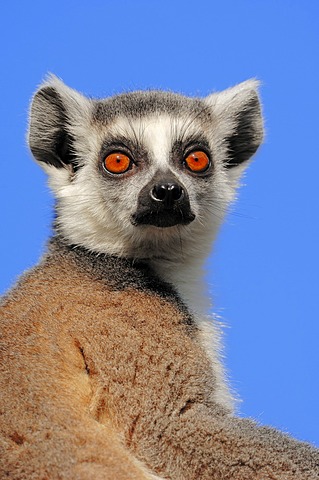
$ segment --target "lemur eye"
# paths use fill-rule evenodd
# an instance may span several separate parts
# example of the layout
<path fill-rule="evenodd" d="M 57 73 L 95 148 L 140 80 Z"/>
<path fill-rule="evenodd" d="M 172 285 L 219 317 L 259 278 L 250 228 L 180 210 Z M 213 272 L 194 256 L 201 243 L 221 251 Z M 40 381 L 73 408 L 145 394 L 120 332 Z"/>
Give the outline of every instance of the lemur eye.
<path fill-rule="evenodd" d="M 210 164 L 210 160 L 208 156 L 205 152 L 201 151 L 194 151 L 185 158 L 185 164 L 187 168 L 191 171 L 195 173 L 200 173 L 204 172 L 209 168 Z"/>
<path fill-rule="evenodd" d="M 126 172 L 131 166 L 132 161 L 131 160 L 128 156 L 123 153 L 119 152 L 115 152 L 108 155 L 104 160 L 104 166 L 107 171 L 114 174 L 121 174 Z"/>

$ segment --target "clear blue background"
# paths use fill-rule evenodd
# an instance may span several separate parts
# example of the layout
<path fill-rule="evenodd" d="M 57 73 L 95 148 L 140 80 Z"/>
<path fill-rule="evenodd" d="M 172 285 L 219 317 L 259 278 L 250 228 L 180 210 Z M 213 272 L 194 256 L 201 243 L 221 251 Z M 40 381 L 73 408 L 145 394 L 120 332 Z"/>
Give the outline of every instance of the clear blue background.
<path fill-rule="evenodd" d="M 214 90 L 220 90 L 251 77 L 262 80 L 262 94 L 267 131 L 266 141 L 249 170 L 237 204 L 225 223 L 208 264 L 208 279 L 217 312 L 225 324 L 226 362 L 235 389 L 242 399 L 240 413 L 283 429 L 302 439 L 319 444 L 319 321 L 319 264 L 318 193 L 319 171 L 318 145 L 319 79 L 318 69 L 319 1 L 258 0 L 136 1 L 61 0 L 20 2 L 12 0 L 2 2 L 0 9 L 1 115 L 0 199 L 1 205 L 0 266 L 1 270 L 0 291 L 7 289 L 19 273 L 36 262 L 50 232 L 53 201 L 45 185 L 45 176 L 31 158 L 25 143 L 28 106 L 31 95 L 48 71 L 54 72 L 71 86 L 93 96 L 105 96 L 126 90 L 141 88 L 164 88 L 192 95 L 205 95 Z"/>

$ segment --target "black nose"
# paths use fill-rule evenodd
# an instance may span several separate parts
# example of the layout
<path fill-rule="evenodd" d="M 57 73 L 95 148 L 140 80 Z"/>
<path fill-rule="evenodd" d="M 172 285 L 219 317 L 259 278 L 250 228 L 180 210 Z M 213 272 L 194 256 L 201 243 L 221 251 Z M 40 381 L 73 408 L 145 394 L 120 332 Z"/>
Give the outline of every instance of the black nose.
<path fill-rule="evenodd" d="M 163 203 L 166 208 L 171 208 L 174 204 L 174 203 L 182 198 L 184 194 L 183 188 L 179 185 L 175 183 L 160 183 L 155 185 L 151 191 L 151 197 L 155 200 Z"/>

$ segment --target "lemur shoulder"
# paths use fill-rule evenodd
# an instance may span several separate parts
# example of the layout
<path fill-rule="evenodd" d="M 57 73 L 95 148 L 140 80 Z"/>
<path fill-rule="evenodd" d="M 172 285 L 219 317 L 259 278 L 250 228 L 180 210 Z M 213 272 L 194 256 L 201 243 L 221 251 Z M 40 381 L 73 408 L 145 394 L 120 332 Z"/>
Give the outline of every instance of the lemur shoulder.
<path fill-rule="evenodd" d="M 47 173 L 56 201 L 53 235 L 39 264 L 21 277 L 16 286 L 2 298 L 0 313 L 1 336 L 0 417 L 0 477 L 18 480 L 90 480 L 156 480 L 240 480 L 259 479 L 302 480 L 319 478 L 319 450 L 272 429 L 234 415 L 231 396 L 220 359 L 220 331 L 212 320 L 208 319 L 202 279 L 202 268 L 223 216 L 235 196 L 240 176 L 263 139 L 263 124 L 256 82 L 252 80 L 202 99 L 159 91 L 134 92 L 100 100 L 90 99 L 71 89 L 53 76 L 37 90 L 32 102 L 29 132 L 29 144 L 34 157 Z"/>

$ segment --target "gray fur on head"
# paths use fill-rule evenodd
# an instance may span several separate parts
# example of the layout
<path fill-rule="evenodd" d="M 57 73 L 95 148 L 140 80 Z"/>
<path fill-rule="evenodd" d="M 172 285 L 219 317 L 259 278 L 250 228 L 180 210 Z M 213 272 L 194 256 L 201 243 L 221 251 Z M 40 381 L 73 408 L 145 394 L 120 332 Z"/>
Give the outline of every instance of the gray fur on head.
<path fill-rule="evenodd" d="M 255 80 L 249 80 L 225 91 L 212 94 L 203 99 L 187 97 L 174 93 L 159 91 L 140 91 L 118 95 L 113 97 L 101 100 L 91 100 L 66 86 L 56 77 L 51 75 L 35 94 L 32 104 L 30 119 L 29 142 L 32 153 L 38 161 L 43 162 L 59 167 L 65 166 L 76 162 L 76 151 L 73 144 L 75 139 L 81 132 L 76 135 L 76 129 L 80 127 L 87 128 L 90 122 L 95 122 L 107 127 L 115 119 L 123 116 L 132 120 L 153 115 L 166 115 L 183 118 L 188 117 L 190 121 L 195 117 L 212 128 L 217 126 L 222 127 L 224 140 L 227 145 L 228 154 L 226 160 L 226 165 L 235 166 L 249 159 L 255 152 L 262 141 L 263 129 L 260 104 L 257 91 L 259 83 Z"/>

